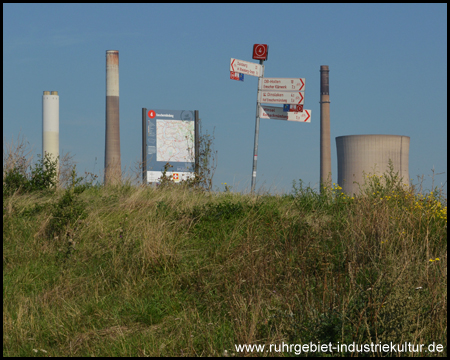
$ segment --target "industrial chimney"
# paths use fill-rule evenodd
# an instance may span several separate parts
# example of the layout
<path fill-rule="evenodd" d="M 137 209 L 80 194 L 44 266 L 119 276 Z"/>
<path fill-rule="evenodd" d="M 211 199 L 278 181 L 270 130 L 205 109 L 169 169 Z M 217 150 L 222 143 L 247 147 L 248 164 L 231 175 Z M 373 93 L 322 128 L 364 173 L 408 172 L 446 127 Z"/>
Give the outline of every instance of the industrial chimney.
<path fill-rule="evenodd" d="M 119 54 L 118 50 L 108 50 L 106 53 L 106 120 L 105 143 L 105 176 L 104 181 L 105 185 L 115 184 L 121 181 L 121 167 L 120 144 L 119 111 Z"/>
<path fill-rule="evenodd" d="M 329 67 L 323 64 L 320 68 L 321 77 L 320 86 L 320 182 L 326 186 L 330 186 L 332 181 L 331 174 L 331 150 L 330 127 L 330 112 L 329 89 Z"/>
<path fill-rule="evenodd" d="M 42 138 L 42 157 L 45 158 L 45 153 L 49 154 L 51 159 L 58 161 L 59 152 L 59 97 L 57 91 L 43 91 L 42 120 L 43 127 Z M 58 162 L 57 163 L 57 170 L 58 168 Z"/>

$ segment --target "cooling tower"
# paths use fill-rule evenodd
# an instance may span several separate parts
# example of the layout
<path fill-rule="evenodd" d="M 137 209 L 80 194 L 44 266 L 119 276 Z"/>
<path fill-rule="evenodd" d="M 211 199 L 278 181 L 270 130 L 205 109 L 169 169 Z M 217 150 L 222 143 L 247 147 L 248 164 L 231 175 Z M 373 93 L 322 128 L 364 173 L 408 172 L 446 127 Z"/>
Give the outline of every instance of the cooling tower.
<path fill-rule="evenodd" d="M 409 153 L 410 137 L 397 135 L 351 135 L 337 137 L 336 140 L 338 163 L 338 183 L 346 194 L 351 195 L 360 193 L 360 189 L 357 183 L 363 188 L 364 182 L 363 170 L 367 174 L 372 174 L 383 175 L 388 169 L 389 160 L 393 161 L 394 173 L 398 172 L 398 176 L 403 177 L 403 183 L 409 184 Z"/>
<path fill-rule="evenodd" d="M 108 50 L 106 53 L 106 120 L 105 143 L 105 185 L 113 184 L 121 181 L 121 167 L 120 144 L 119 110 L 119 52 L 116 50 Z"/>
<path fill-rule="evenodd" d="M 42 136 L 42 155 L 44 159 L 46 153 L 50 155 L 53 160 L 57 160 L 59 153 L 59 97 L 57 91 L 43 91 L 43 102 L 42 109 L 43 113 L 42 118 L 43 129 Z"/>
<path fill-rule="evenodd" d="M 320 144 L 320 182 L 329 186 L 332 182 L 331 175 L 331 149 L 330 126 L 330 111 L 329 88 L 329 67 L 323 64 L 320 68 Z"/>

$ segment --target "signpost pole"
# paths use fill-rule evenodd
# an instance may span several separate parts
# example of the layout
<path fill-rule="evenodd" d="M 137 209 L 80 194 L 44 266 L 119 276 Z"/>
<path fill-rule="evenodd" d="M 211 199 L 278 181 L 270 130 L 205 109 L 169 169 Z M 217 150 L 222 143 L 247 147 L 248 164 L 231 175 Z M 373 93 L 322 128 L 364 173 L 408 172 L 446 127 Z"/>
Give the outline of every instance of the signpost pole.
<path fill-rule="evenodd" d="M 261 87 L 262 80 L 264 76 L 264 66 L 263 64 L 264 60 L 260 60 L 261 70 L 261 75 L 258 79 L 257 103 L 256 106 L 256 118 L 255 131 L 254 148 L 253 163 L 252 174 L 251 189 L 251 193 L 254 193 L 256 182 L 257 159 L 258 149 L 259 128 L 260 120 L 259 109 L 260 105 L 259 98 L 260 98 L 259 93 L 262 86 Z"/>

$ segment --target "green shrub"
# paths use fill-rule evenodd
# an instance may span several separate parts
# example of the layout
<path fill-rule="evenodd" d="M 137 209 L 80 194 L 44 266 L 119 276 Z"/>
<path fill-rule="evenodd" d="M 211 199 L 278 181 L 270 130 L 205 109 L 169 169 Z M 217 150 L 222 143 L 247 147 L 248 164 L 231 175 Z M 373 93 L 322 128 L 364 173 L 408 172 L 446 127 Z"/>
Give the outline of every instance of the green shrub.
<path fill-rule="evenodd" d="M 51 213 L 52 217 L 48 225 L 47 231 L 49 235 L 53 235 L 60 234 L 70 225 L 74 225 L 76 221 L 84 219 L 88 216 L 85 210 L 86 206 L 84 202 L 78 198 L 77 193 L 71 189 L 67 189 L 62 197 L 54 206 Z"/>
<path fill-rule="evenodd" d="M 51 213 L 52 217 L 48 225 L 47 230 L 48 236 L 60 234 L 70 226 L 74 225 L 76 221 L 82 220 L 87 217 L 86 206 L 85 202 L 79 199 L 79 195 L 92 185 L 91 183 L 83 184 L 79 184 L 83 181 L 83 177 L 77 177 L 76 171 L 74 165 L 72 172 L 72 179 L 70 187 L 66 189 L 61 199 L 54 205 Z"/>
<path fill-rule="evenodd" d="M 28 186 L 28 180 L 16 167 L 14 169 L 7 171 L 3 180 L 3 197 L 11 195 L 15 192 L 20 189 L 25 190 Z"/>
<path fill-rule="evenodd" d="M 38 155 L 39 159 L 31 170 L 29 174 L 18 166 L 15 166 L 11 169 L 6 171 L 3 181 L 3 195 L 8 196 L 18 191 L 21 192 L 30 192 L 54 189 L 57 183 L 57 167 L 58 161 L 57 159 L 53 160 L 47 152 L 43 158 Z"/>

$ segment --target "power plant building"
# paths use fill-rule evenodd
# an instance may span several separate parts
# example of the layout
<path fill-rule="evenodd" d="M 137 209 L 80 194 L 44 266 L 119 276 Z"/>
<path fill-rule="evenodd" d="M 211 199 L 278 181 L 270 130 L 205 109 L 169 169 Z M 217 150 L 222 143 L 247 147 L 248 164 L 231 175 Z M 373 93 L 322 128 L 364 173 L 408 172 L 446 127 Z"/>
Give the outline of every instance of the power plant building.
<path fill-rule="evenodd" d="M 380 175 L 385 174 L 388 170 L 389 160 L 392 161 L 394 173 L 398 173 L 399 177 L 403 178 L 403 183 L 409 186 L 409 155 L 410 137 L 398 135 L 350 135 L 344 136 L 336 137 L 337 154 L 338 162 L 338 183 L 342 188 L 343 192 L 348 195 L 359 194 L 365 183 L 363 172 L 367 175 L 372 174 Z"/>

